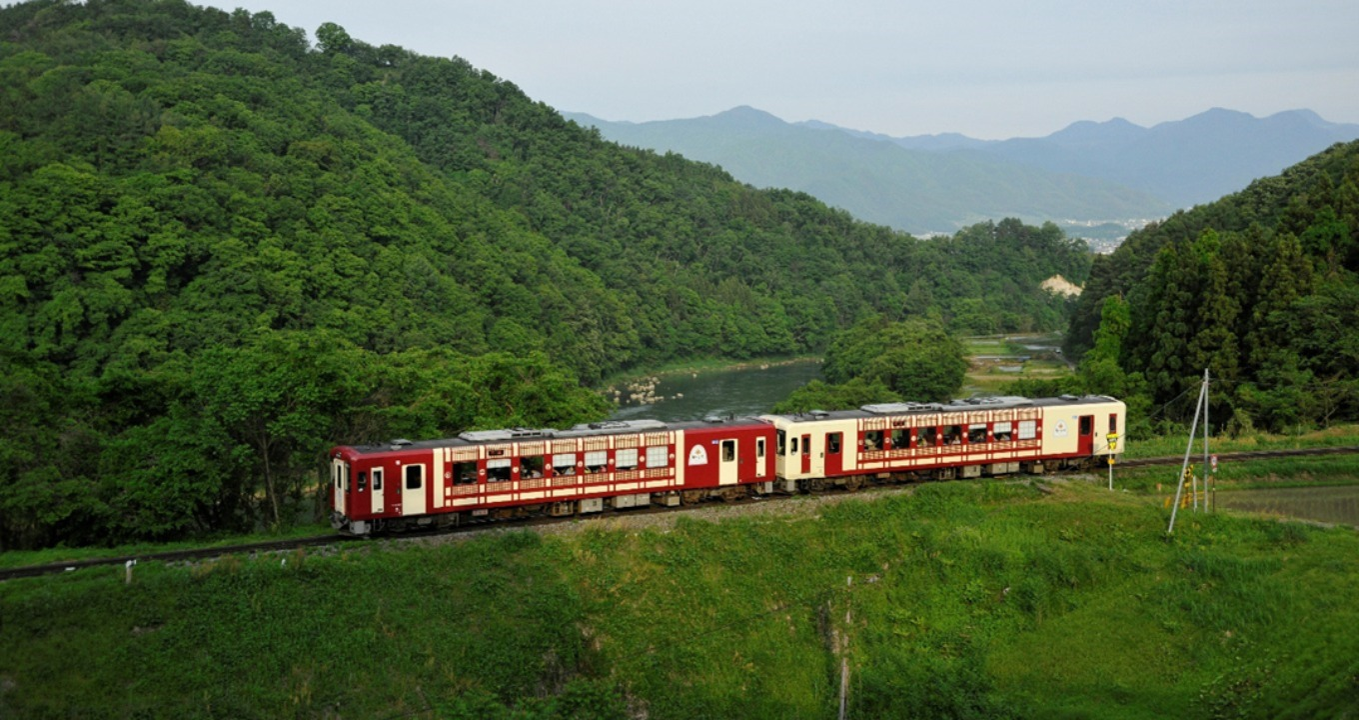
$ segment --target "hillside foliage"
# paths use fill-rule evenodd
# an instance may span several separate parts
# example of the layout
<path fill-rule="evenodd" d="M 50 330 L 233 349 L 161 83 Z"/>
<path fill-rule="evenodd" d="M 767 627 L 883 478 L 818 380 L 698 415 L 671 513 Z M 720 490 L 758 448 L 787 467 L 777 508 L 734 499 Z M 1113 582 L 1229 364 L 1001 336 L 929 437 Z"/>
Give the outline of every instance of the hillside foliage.
<path fill-rule="evenodd" d="M 1144 406 L 1164 408 L 1163 419 L 1186 420 L 1192 415 L 1198 382 L 1207 368 L 1214 382 L 1209 415 L 1216 427 L 1241 433 L 1255 427 L 1290 431 L 1359 416 L 1359 142 L 1337 145 L 1275 177 L 1258 180 L 1242 192 L 1179 214 L 1132 235 L 1112 256 L 1095 260 L 1086 292 L 1080 297 L 1067 339 L 1071 353 L 1088 352 L 1082 364 L 1089 390 L 1139 395 Z"/>
<path fill-rule="evenodd" d="M 1037 289 L 1042 279 L 1059 272 L 1080 282 L 1089 267 L 1084 247 L 1055 230 L 1006 221 L 931 242 L 863 223 L 797 192 L 754 190 L 711 166 L 610 144 L 463 59 L 426 57 L 392 46 L 371 47 L 330 22 L 316 29 L 316 44 L 269 14 L 195 7 L 180 0 L 37 0 L 0 9 L 0 387 L 6 432 L 0 440 L 0 547 L 156 538 L 289 522 L 316 489 L 316 469 L 330 444 L 450 434 L 473 427 L 568 424 L 602 416 L 607 408 L 587 387 L 613 372 L 688 357 L 741 358 L 820 351 L 834 332 L 871 313 L 895 318 L 932 313 L 954 330 L 1051 328 L 1063 322 L 1066 305 Z"/>

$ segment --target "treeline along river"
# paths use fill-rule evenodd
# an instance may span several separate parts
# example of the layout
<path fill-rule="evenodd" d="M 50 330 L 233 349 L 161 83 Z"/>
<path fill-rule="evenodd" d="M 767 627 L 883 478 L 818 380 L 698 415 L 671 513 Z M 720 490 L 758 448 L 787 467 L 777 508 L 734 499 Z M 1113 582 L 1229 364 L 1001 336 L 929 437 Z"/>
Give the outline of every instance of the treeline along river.
<path fill-rule="evenodd" d="M 763 366 L 753 365 L 717 370 L 660 375 L 654 393 L 657 399 L 654 403 L 621 405 L 610 419 L 618 420 L 651 419 L 663 421 L 697 420 L 709 416 L 749 416 L 770 412 L 774 405 L 810 380 L 820 378 L 821 363 L 809 360 Z"/>

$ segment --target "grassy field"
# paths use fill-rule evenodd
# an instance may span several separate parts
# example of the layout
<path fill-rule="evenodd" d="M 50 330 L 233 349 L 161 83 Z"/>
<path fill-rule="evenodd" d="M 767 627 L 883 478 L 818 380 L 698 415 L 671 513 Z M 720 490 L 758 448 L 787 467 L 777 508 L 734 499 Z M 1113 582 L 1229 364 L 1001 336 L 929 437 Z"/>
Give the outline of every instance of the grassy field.
<path fill-rule="evenodd" d="M 290 525 L 278 531 L 236 535 L 227 535 L 212 539 L 201 539 L 159 543 L 149 542 L 128 544 L 109 547 L 79 547 L 75 548 L 59 547 L 30 551 L 12 551 L 0 552 L 0 568 L 10 568 L 94 559 L 152 554 L 172 551 L 266 542 L 294 538 L 323 536 L 335 534 L 328 523 Z"/>
<path fill-rule="evenodd" d="M 1006 385 L 1020 379 L 1035 380 L 1050 380 L 1070 375 L 1071 371 L 1067 364 L 1058 356 L 1048 351 L 1037 351 L 1026 348 L 1026 344 L 1057 344 L 1061 337 L 1049 334 L 1026 336 L 990 336 L 964 339 L 964 344 L 970 360 L 970 366 L 959 394 L 964 397 L 980 394 L 998 394 L 1003 392 Z M 1025 357 L 1030 359 L 986 359 L 993 358 Z"/>
<path fill-rule="evenodd" d="M 1321 447 L 1359 446 L 1359 425 L 1337 425 L 1325 429 L 1294 434 L 1282 435 L 1255 433 L 1238 437 L 1222 436 L 1209 438 L 1209 448 L 1211 453 Z M 1183 456 L 1189 439 L 1187 429 L 1183 435 L 1155 437 L 1143 440 L 1134 439 L 1128 443 L 1126 456 L 1130 458 L 1176 456 Z M 1191 463 L 1197 458 L 1201 462 L 1203 451 L 1201 430 L 1192 444 Z"/>
<path fill-rule="evenodd" d="M 1183 516 L 1173 539 L 1164 537 L 1166 511 L 1141 494 L 1105 492 L 1092 482 L 1059 483 L 1039 490 L 1025 483 L 967 482 L 919 486 L 914 494 L 865 497 L 822 507 L 794 499 L 787 514 L 745 516 L 739 508 L 722 509 L 719 523 L 681 517 L 646 530 L 613 522 L 587 522 L 561 533 L 508 532 L 437 546 L 377 542 L 322 554 L 274 556 L 177 567 L 147 564 L 127 586 L 118 567 L 0 584 L 0 717 L 710 717 L 827 718 L 835 716 L 842 658 L 850 668 L 850 717 L 1351 717 L 1359 708 L 1358 539 L 1354 531 L 1218 515 Z"/>

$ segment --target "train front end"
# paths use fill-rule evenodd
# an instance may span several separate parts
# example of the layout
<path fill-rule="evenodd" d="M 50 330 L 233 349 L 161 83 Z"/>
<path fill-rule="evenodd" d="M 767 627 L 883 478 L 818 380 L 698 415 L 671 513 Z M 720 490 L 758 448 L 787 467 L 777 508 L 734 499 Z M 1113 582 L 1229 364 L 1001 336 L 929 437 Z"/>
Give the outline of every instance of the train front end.
<path fill-rule="evenodd" d="M 366 535 L 371 532 L 372 524 L 369 520 L 371 508 L 360 507 L 359 497 L 369 495 L 369 480 L 367 471 L 356 473 L 355 469 L 358 465 L 358 453 L 353 447 L 341 446 L 332 449 L 329 455 L 330 461 L 329 495 L 332 527 L 339 532 L 356 535 Z"/>

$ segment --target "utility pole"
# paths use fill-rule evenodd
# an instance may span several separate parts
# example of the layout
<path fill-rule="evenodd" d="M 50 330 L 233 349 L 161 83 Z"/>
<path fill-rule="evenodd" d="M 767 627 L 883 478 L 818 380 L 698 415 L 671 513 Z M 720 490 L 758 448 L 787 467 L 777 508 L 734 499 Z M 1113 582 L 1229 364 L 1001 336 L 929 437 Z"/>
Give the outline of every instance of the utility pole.
<path fill-rule="evenodd" d="M 1205 468 L 1207 464 L 1208 435 L 1207 418 L 1208 390 L 1210 381 L 1208 369 L 1205 369 L 1186 450 L 1178 483 L 1167 534 L 1172 534 L 1185 483 L 1185 477 L 1188 473 L 1189 461 L 1195 436 L 1197 432 L 1200 413 L 1204 418 L 1204 438 Z M 1192 490 L 1195 494 L 1194 509 L 1198 511 L 1197 479 L 1192 480 Z"/>

